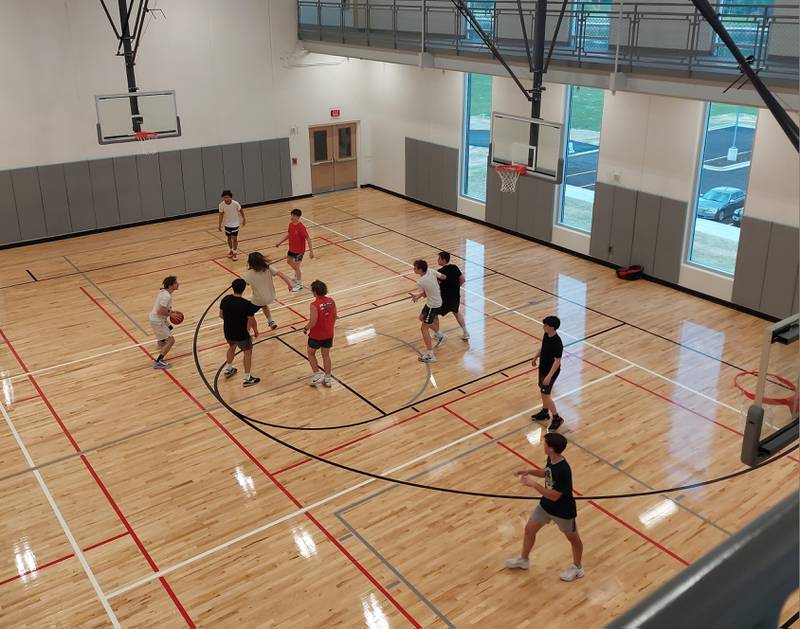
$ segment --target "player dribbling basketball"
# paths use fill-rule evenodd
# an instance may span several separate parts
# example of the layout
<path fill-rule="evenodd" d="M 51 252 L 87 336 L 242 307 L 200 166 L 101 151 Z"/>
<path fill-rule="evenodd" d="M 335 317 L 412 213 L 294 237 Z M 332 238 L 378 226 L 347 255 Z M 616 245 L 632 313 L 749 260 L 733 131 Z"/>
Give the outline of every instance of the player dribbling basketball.
<path fill-rule="evenodd" d="M 149 317 L 150 323 L 159 347 L 159 353 L 153 364 L 154 369 L 169 369 L 171 365 L 166 362 L 166 356 L 176 342 L 172 333 L 173 328 L 168 319 L 172 310 L 172 295 L 179 287 L 177 276 L 167 276 L 162 282 L 162 286 L 157 295 Z"/>

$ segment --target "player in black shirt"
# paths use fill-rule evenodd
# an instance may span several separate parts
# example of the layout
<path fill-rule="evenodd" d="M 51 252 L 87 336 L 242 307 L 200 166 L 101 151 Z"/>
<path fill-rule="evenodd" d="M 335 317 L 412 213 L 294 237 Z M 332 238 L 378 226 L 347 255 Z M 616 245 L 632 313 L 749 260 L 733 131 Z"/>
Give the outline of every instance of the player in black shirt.
<path fill-rule="evenodd" d="M 563 343 L 556 332 L 560 325 L 560 321 L 558 317 L 551 315 L 544 318 L 543 323 L 544 334 L 541 347 L 533 359 L 532 366 L 536 368 L 538 360 L 538 385 L 540 390 L 543 408 L 531 417 L 534 421 L 543 421 L 549 419 L 552 411 L 552 420 L 547 431 L 556 431 L 565 421 L 559 416 L 554 402 L 551 396 L 553 386 L 560 373 L 561 358 L 563 353 Z"/>
<path fill-rule="evenodd" d="M 245 279 L 234 279 L 231 285 L 234 294 L 225 296 L 221 301 L 219 315 L 223 320 L 224 336 L 229 345 L 227 353 L 224 374 L 227 379 L 239 371 L 232 364 L 237 347 L 242 350 L 245 372 L 243 383 L 243 387 L 250 387 L 260 382 L 260 378 L 254 377 L 250 374 L 252 359 L 252 341 L 249 331 L 252 330 L 255 337 L 258 336 L 257 324 L 254 315 L 262 308 L 241 297 L 247 286 Z"/>
<path fill-rule="evenodd" d="M 583 544 L 577 530 L 576 519 L 576 504 L 573 494 L 571 468 L 562 454 L 567 445 L 566 437 L 557 433 L 547 433 L 543 441 L 547 461 L 545 469 L 528 469 L 517 472 L 521 483 L 534 489 L 541 495 L 540 503 L 533 511 L 525 527 L 521 555 L 505 562 L 508 568 L 529 569 L 529 555 L 534 545 L 537 532 L 549 522 L 554 522 L 565 535 L 572 546 L 573 564 L 559 576 L 563 581 L 572 581 L 584 576 L 582 561 Z M 544 486 L 535 481 L 532 477 L 545 478 Z"/>
<path fill-rule="evenodd" d="M 464 316 L 459 312 L 460 304 L 460 290 L 465 281 L 464 276 L 459 268 L 455 265 L 450 263 L 450 254 L 445 251 L 441 251 L 438 255 L 439 273 L 445 276 L 445 280 L 440 280 L 440 290 L 443 303 L 439 311 L 440 318 L 452 311 L 462 329 L 462 334 L 461 338 L 466 341 L 470 339 L 465 323 Z M 438 346 L 440 337 L 443 341 L 445 335 L 437 331 L 433 334 Z"/>

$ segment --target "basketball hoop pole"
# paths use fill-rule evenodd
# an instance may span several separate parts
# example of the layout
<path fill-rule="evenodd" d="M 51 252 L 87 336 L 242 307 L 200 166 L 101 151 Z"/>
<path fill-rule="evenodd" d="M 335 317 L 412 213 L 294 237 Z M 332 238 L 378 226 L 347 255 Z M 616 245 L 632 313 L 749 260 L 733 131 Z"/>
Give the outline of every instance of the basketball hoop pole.
<path fill-rule="evenodd" d="M 535 9 L 534 22 L 533 63 L 532 61 L 533 83 L 531 94 L 531 118 L 541 119 L 541 108 L 542 94 L 544 90 L 543 84 L 544 64 L 544 48 L 547 4 L 547 0 L 537 0 Z M 539 130 L 538 125 L 530 124 L 529 147 L 538 147 Z M 534 168 L 534 148 L 528 148 L 528 166 Z"/>

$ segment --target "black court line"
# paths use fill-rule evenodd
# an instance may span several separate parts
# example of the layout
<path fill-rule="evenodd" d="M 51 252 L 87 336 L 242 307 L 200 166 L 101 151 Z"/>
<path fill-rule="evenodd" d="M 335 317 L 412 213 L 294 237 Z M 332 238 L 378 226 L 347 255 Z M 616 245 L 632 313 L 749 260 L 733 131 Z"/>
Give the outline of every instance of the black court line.
<path fill-rule="evenodd" d="M 735 369 L 744 372 L 749 372 L 750 370 L 677 341 L 655 332 L 606 313 L 574 300 L 559 295 L 551 291 L 544 289 L 533 284 L 479 263 L 471 261 L 457 254 L 451 252 L 452 256 L 463 260 L 467 263 L 484 268 L 501 276 L 552 296 L 556 298 L 578 306 L 588 311 L 627 325 L 632 328 L 661 339 Z M 394 229 L 367 218 L 357 217 L 367 222 L 434 249 L 442 249 L 427 242 Z M 338 210 L 346 214 L 356 217 L 356 215 L 337 207 Z M 492 229 L 491 225 L 480 222 L 485 228 Z M 453 216 L 457 218 L 464 218 L 457 215 Z"/>
<path fill-rule="evenodd" d="M 224 246 L 224 242 L 221 242 L 168 253 L 150 256 L 87 269 L 83 271 L 89 273 L 121 267 L 170 257 L 217 247 Z M 278 232 L 263 234 L 249 238 L 243 238 L 239 240 L 240 243 L 278 236 L 285 234 L 285 230 Z M 33 280 L 40 282 L 62 279 L 79 275 L 78 273 L 66 273 Z M 391 231 L 384 229 L 381 231 L 336 242 L 346 242 L 370 236 L 379 235 Z M 316 226 L 324 226 L 353 221 L 353 217 L 319 224 Z M 0 286 L 0 290 L 21 286 L 30 282 L 20 282 L 12 284 Z M 205 233 L 212 234 L 206 229 L 178 233 L 176 237 L 186 234 Z M 83 253 L 100 252 L 113 247 L 109 246 L 94 250 L 80 252 Z M 138 244 L 138 242 L 148 242 L 152 240 L 164 240 L 161 238 L 138 241 L 130 244 Z M 142 272 L 142 275 L 159 272 L 158 270 Z M 314 250 L 327 247 L 332 245 L 320 245 Z M 52 259 L 50 258 L 33 260 L 33 262 Z M 34 276 L 26 269 L 29 275 Z"/>
<path fill-rule="evenodd" d="M 25 269 L 27 273 L 34 281 L 38 281 L 37 279 L 29 269 Z"/>
<path fill-rule="evenodd" d="M 387 413 L 376 404 L 335 375 L 330 376 L 342 385 L 343 387 L 381 414 L 382 417 L 386 417 Z M 307 356 L 284 340 L 281 336 L 271 337 L 272 338 L 276 338 L 288 348 L 306 360 L 308 360 Z"/>
<path fill-rule="evenodd" d="M 800 618 L 800 612 L 795 612 L 789 619 L 780 626 L 780 629 L 788 629 L 794 625 Z"/>
<path fill-rule="evenodd" d="M 622 327 L 628 325 L 625 323 L 619 323 L 619 324 L 593 333 L 580 339 L 575 340 L 568 343 L 564 344 L 564 348 L 577 344 L 584 342 L 587 340 L 591 339 Z"/>

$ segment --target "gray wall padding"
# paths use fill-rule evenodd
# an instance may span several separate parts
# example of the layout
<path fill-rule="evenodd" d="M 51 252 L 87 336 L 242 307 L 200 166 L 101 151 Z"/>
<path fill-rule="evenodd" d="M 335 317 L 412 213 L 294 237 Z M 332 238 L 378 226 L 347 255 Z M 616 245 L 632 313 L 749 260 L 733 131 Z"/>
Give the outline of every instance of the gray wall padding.
<path fill-rule="evenodd" d="M 784 319 L 791 314 L 798 312 L 798 266 L 800 262 L 800 232 L 798 228 L 749 217 L 745 214 L 742 218 L 741 229 L 734 280 L 732 301 L 737 304 Z"/>
<path fill-rule="evenodd" d="M 71 226 L 71 230 L 75 232 L 90 230 L 97 227 L 92 189 L 92 180 L 88 162 L 74 162 L 64 164 L 65 183 L 67 192 Z"/>
<path fill-rule="evenodd" d="M 552 240 L 552 219 L 555 200 L 555 185 L 537 177 L 523 176 L 518 179 L 516 190 L 512 193 L 500 192 L 500 180 L 492 168 L 487 166 L 487 183 L 486 222 L 519 233 L 545 241 Z"/>
<path fill-rule="evenodd" d="M 0 232 L 0 244 L 6 244 L 15 242 L 21 239 L 13 187 L 12 184 L 11 172 L 5 172 L 0 172 L 0 223 L 4 227 Z"/>
<path fill-rule="evenodd" d="M 123 224 L 120 218 L 117 199 L 116 184 L 114 173 L 113 159 L 91 160 L 89 166 L 97 227 L 100 228 Z"/>
<path fill-rule="evenodd" d="M 169 217 L 185 214 L 187 205 L 184 194 L 183 170 L 181 160 L 181 155 L 179 151 L 169 151 L 158 154 L 161 192 L 165 216 Z"/>
<path fill-rule="evenodd" d="M 0 246 L 53 236 L 61 236 L 109 227 L 131 225 L 144 221 L 200 212 L 217 207 L 223 187 L 231 188 L 241 203 L 252 204 L 292 196 L 292 187 L 288 137 L 230 145 L 196 148 L 0 171 Z"/>
<path fill-rule="evenodd" d="M 683 250 L 684 227 L 686 223 L 687 206 L 685 202 L 600 182 L 596 184 L 590 245 L 590 256 L 624 267 L 633 264 L 641 265 L 647 275 L 673 283 L 678 283 Z"/>
<path fill-rule="evenodd" d="M 12 183 L 14 190 L 21 239 L 33 239 L 47 236 L 38 172 L 35 167 L 11 171 Z"/>
<path fill-rule="evenodd" d="M 434 206 L 456 211 L 457 205 L 459 174 L 458 149 L 406 137 L 405 142 L 405 195 Z"/>
<path fill-rule="evenodd" d="M 71 232 L 71 225 L 67 192 L 63 164 L 38 167 L 38 174 L 47 232 L 48 236 L 60 235 Z"/>

